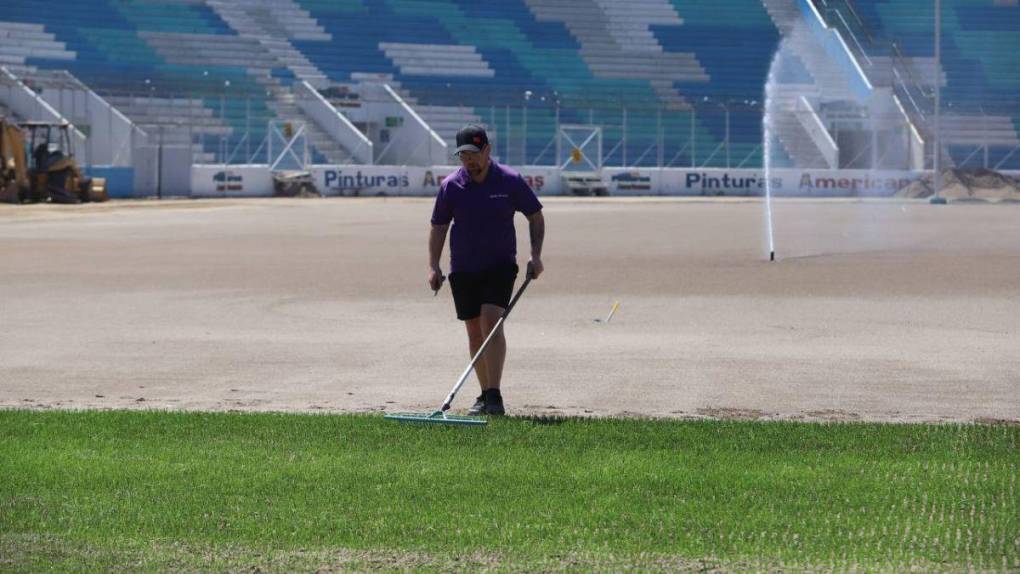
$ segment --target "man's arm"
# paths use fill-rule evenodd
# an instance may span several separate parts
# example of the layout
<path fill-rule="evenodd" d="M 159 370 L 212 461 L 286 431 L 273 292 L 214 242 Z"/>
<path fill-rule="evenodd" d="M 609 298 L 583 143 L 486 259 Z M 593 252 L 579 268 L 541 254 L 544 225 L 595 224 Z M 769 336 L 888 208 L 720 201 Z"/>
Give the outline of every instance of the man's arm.
<path fill-rule="evenodd" d="M 541 260 L 541 255 L 543 246 L 545 231 L 545 226 L 543 212 L 540 210 L 526 217 L 529 222 L 529 230 L 531 246 L 531 258 L 532 276 L 537 279 L 540 274 L 545 270 Z"/>
<path fill-rule="evenodd" d="M 429 250 L 429 275 L 428 282 L 433 291 L 438 291 L 442 285 L 443 277 L 440 265 L 440 261 L 448 230 L 450 224 L 442 225 L 432 224 L 430 229 L 428 246 Z"/>

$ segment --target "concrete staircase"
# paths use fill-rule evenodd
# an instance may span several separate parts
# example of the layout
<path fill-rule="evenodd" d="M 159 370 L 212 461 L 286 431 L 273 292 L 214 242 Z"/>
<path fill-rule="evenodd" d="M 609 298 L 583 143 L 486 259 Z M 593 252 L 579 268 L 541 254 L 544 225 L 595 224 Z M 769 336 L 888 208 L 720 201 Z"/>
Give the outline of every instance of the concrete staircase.
<path fill-rule="evenodd" d="M 833 63 L 820 43 L 804 23 L 804 16 L 794 0 L 762 0 L 764 7 L 782 34 L 781 53 L 781 67 L 801 63 L 814 83 L 787 83 L 774 86 L 771 94 L 770 113 L 773 122 L 772 129 L 796 166 L 806 168 L 829 168 L 824 156 L 806 130 L 799 117 L 798 102 L 802 96 L 814 103 L 842 101 L 858 101 L 843 68 Z"/>
<path fill-rule="evenodd" d="M 985 145 L 994 146 L 1020 146 L 1020 139 L 1015 128 L 1011 117 L 998 115 L 962 114 L 943 114 L 941 118 L 941 135 L 944 141 L 950 144 L 981 146 Z"/>
<path fill-rule="evenodd" d="M 580 54 L 596 77 L 611 79 L 632 79 L 648 81 L 662 103 L 669 109 L 680 109 L 687 105 L 673 85 L 677 81 L 703 82 L 708 80 L 708 75 L 692 53 L 666 53 L 651 31 L 650 25 L 682 25 L 682 20 L 670 4 L 664 0 L 634 0 L 625 4 L 606 0 L 524 0 L 538 21 L 562 22 L 571 34 L 581 45 Z"/>
<path fill-rule="evenodd" d="M 798 115 L 798 100 L 803 96 L 810 98 L 817 98 L 817 87 L 812 84 L 779 84 L 773 88 L 769 105 L 770 116 L 774 133 L 797 167 L 806 168 L 830 168 L 824 156 L 804 127 Z"/>
<path fill-rule="evenodd" d="M 320 70 L 289 42 L 288 37 L 306 40 L 331 41 L 332 37 L 305 11 L 286 0 L 208 0 L 206 4 L 243 37 L 256 41 L 277 63 L 293 72 L 298 79 L 307 81 L 316 88 L 325 88 L 329 82 L 325 74 Z"/>
<path fill-rule="evenodd" d="M 192 146 L 193 163 L 212 163 L 216 161 L 216 154 L 204 150 L 203 143 L 216 142 L 229 135 L 232 129 L 223 124 L 211 109 L 204 105 L 202 99 L 114 95 L 108 95 L 104 97 L 111 106 L 116 108 L 138 126 L 149 134 L 150 143 L 154 145 L 161 143 L 168 146 Z"/>
<path fill-rule="evenodd" d="M 192 66 L 216 66 L 244 68 L 253 75 L 268 75 L 273 68 L 278 66 L 276 60 L 265 51 L 255 40 L 242 36 L 211 36 L 207 34 L 199 34 L 168 32 L 141 31 L 137 34 L 169 64 Z"/>
<path fill-rule="evenodd" d="M 311 118 L 306 115 L 298 105 L 296 97 L 292 90 L 272 78 L 255 78 L 273 97 L 266 102 L 268 106 L 280 120 L 302 122 L 306 127 L 305 132 L 307 141 L 310 147 L 317 151 L 331 164 L 344 164 L 357 163 L 349 152 L 338 143 Z"/>
<path fill-rule="evenodd" d="M 356 83 L 349 86 L 356 92 L 360 84 L 388 84 L 418 115 L 434 131 L 446 142 L 450 150 L 455 149 L 455 137 L 460 128 L 468 124 L 479 124 L 485 126 L 490 141 L 496 142 L 498 136 L 494 126 L 489 126 L 487 121 L 475 113 L 473 108 L 464 106 L 421 105 L 414 96 L 389 74 L 362 74 L 354 73 L 352 78 Z"/>
<path fill-rule="evenodd" d="M 398 66 L 404 75 L 432 75 L 491 78 L 495 76 L 495 72 L 482 57 L 474 46 L 459 45 L 409 44 L 402 43 L 380 42 L 379 49 Z"/>
<path fill-rule="evenodd" d="M 28 58 L 43 58 L 51 60 L 59 60 L 72 61 L 78 57 L 74 51 L 67 50 L 65 43 L 57 41 L 55 36 L 51 33 L 45 31 L 44 25 L 18 22 L 0 22 L 0 66 L 6 67 L 17 76 L 24 76 L 35 72 L 38 68 L 27 63 Z M 4 17 L 3 12 L 0 8 L 0 18 Z"/>
<path fill-rule="evenodd" d="M 431 128 L 449 145 L 451 150 L 456 148 L 455 144 L 456 134 L 461 128 L 468 124 L 479 124 L 484 126 L 487 122 L 474 112 L 473 108 L 457 106 L 430 106 L 418 105 L 413 108 Z M 486 126 L 487 135 L 491 141 L 497 141 L 495 131 Z"/>
<path fill-rule="evenodd" d="M 802 17 L 801 12 L 795 2 L 788 0 L 761 0 L 764 6 L 771 19 L 783 36 L 788 35 L 792 30 L 795 24 L 801 21 Z"/>
<path fill-rule="evenodd" d="M 290 0 L 206 0 L 206 4 L 222 18 L 242 37 L 257 44 L 260 50 L 274 63 L 274 67 L 287 67 L 299 81 L 306 81 L 316 89 L 326 88 L 330 83 L 327 76 L 290 43 L 289 38 L 310 41 L 331 41 L 332 37 L 315 20 L 309 13 Z M 252 74 L 256 82 L 264 88 L 269 95 L 267 105 L 280 120 L 301 122 L 305 124 L 308 145 L 333 164 L 352 163 L 352 156 L 314 121 L 304 113 L 298 105 L 293 91 L 278 79 L 256 72 Z"/>
<path fill-rule="evenodd" d="M 794 0 L 762 0 L 764 7 L 782 34 L 787 46 L 804 65 L 814 80 L 823 98 L 827 100 L 848 99 L 854 98 L 849 81 L 840 67 L 835 65 L 803 22 L 804 17 Z"/>
<path fill-rule="evenodd" d="M 313 81 L 321 85 L 326 82 L 325 76 L 312 66 L 307 68 L 295 63 L 305 58 L 285 40 L 272 37 L 265 27 L 246 13 L 242 3 L 210 1 L 207 3 L 240 32 L 239 36 L 217 37 L 216 42 L 210 42 L 210 36 L 159 32 L 140 32 L 141 36 L 169 63 L 197 66 L 208 65 L 243 67 L 256 83 L 266 90 L 267 96 L 266 105 L 280 120 L 303 122 L 306 126 L 307 142 L 331 163 L 347 163 L 352 160 L 350 155 L 296 105 L 294 93 L 277 78 L 270 75 L 272 69 L 286 65 L 299 77 L 304 76 L 314 85 Z M 201 128 L 203 124 L 200 114 L 197 127 Z M 253 142 L 253 148 L 257 147 L 259 142 Z"/>

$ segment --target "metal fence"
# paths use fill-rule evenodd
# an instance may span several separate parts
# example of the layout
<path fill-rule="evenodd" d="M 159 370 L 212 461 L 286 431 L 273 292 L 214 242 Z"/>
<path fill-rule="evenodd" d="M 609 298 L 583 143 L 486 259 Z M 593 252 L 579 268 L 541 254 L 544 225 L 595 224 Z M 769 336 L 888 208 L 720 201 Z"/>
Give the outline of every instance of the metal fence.
<path fill-rule="evenodd" d="M 556 165 L 562 161 L 561 125 L 591 125 L 601 129 L 602 147 L 601 162 L 605 167 L 752 167 L 761 166 L 763 105 L 757 100 L 699 100 L 682 108 L 622 105 L 618 103 L 573 101 L 570 106 L 536 99 L 515 104 L 488 103 L 473 105 L 457 102 L 445 107 L 461 109 L 462 115 L 448 114 L 437 120 L 420 111 L 423 118 L 452 149 L 455 130 L 468 122 L 481 124 L 489 131 L 494 155 L 503 161 L 517 165 Z M 280 101 L 271 93 L 242 96 L 230 93 L 227 86 L 221 94 L 196 94 L 153 89 L 102 94 L 125 105 L 127 115 L 134 118 L 157 145 L 188 145 L 199 162 L 224 164 L 268 163 L 269 122 L 290 120 L 308 123 L 312 161 L 329 161 L 320 148 L 329 144 L 330 135 L 302 112 L 279 113 Z M 390 145 L 397 132 L 388 123 L 391 118 L 381 118 L 374 125 L 357 120 L 352 123 L 371 137 L 377 148 L 377 163 L 399 163 Z M 357 116 L 359 107 L 379 102 L 364 99 L 333 103 L 344 115 Z M 295 95 L 290 102 L 296 106 L 300 97 Z M 438 164 L 453 158 L 436 158 Z"/>
<path fill-rule="evenodd" d="M 610 98 L 563 97 L 555 92 L 526 91 L 522 94 L 481 95 L 465 101 L 451 100 L 448 91 L 414 91 L 418 101 L 444 101 L 456 114 L 420 111 L 424 119 L 452 149 L 454 131 L 463 124 L 477 121 L 489 130 L 494 153 L 499 160 L 514 165 L 562 166 L 572 158 L 577 143 L 564 140 L 563 126 L 588 126 L 598 128 L 600 148 L 596 163 L 601 167 L 757 168 L 763 166 L 763 120 L 765 106 L 761 100 L 698 98 L 667 107 L 623 94 Z M 333 137 L 301 111 L 303 94 L 282 86 L 234 85 L 226 80 L 189 91 L 145 81 L 98 93 L 141 128 L 124 134 L 120 139 L 137 146 L 173 150 L 174 157 L 190 157 L 192 162 L 220 164 L 271 164 L 269 149 L 271 121 L 307 125 L 308 162 L 317 163 L 359 163 L 346 156 Z M 1010 117 L 1020 116 L 1020 109 L 1004 109 L 999 102 L 991 110 L 975 104 L 964 106 L 948 100 L 944 105 L 943 115 L 970 117 L 966 137 L 948 140 L 942 157 L 962 167 L 1011 168 L 1020 164 L 1020 146 L 1010 145 L 1001 135 L 1012 128 Z M 854 134 L 864 123 L 907 132 L 906 117 L 918 128 L 931 118 L 911 116 L 925 113 L 926 103 L 906 104 L 907 92 L 900 98 L 909 113 L 877 118 L 844 118 L 828 124 L 840 146 L 840 167 L 902 167 L 906 144 L 894 138 L 881 141 Z M 402 163 L 392 144 L 400 132 L 388 117 L 367 119 L 361 108 L 380 103 L 351 92 L 327 94 L 327 99 L 375 144 L 374 163 Z M 773 165 L 797 163 L 786 149 L 794 146 L 787 140 L 771 147 L 779 152 L 771 160 Z M 796 108 L 780 111 L 800 123 L 809 124 Z M 454 158 L 429 156 L 432 163 L 450 163 Z M 931 166 L 931 149 L 926 150 L 925 167 Z M 103 130 L 103 125 L 90 125 L 89 131 Z M 930 148 L 929 132 L 920 134 Z M 413 106 L 417 110 L 433 110 L 432 106 Z M 914 97 L 923 99 L 927 94 L 919 91 Z"/>

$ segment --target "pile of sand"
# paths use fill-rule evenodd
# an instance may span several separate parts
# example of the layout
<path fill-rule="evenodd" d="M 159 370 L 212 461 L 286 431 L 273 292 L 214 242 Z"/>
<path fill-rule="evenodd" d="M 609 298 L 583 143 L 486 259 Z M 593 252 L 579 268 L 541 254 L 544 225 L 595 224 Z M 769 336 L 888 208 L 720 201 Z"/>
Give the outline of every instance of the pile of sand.
<path fill-rule="evenodd" d="M 1020 202 L 1020 188 L 1013 179 L 998 172 L 982 168 L 974 169 L 947 169 L 942 172 L 940 189 L 937 195 L 949 201 Z M 895 197 L 908 198 L 930 198 L 933 194 L 932 176 L 926 175 L 896 192 Z"/>

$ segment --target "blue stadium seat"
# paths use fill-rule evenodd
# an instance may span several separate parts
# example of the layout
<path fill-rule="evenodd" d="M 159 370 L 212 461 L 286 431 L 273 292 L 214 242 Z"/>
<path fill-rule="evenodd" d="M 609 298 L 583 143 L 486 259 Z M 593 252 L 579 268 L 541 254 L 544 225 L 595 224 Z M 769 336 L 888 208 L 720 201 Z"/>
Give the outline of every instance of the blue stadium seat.
<path fill-rule="evenodd" d="M 659 158 L 648 152 L 662 134 L 666 164 L 725 166 L 727 153 L 732 165 L 757 166 L 761 161 L 761 103 L 768 66 L 781 36 L 759 0 L 669 0 L 682 22 L 650 25 L 650 33 L 667 57 L 691 54 L 705 75 L 673 81 L 672 90 L 698 109 L 693 113 L 676 108 L 659 113 L 664 97 L 646 80 L 596 74 L 582 52 L 583 45 L 564 22 L 541 18 L 522 0 L 483 2 L 468 0 L 296 0 L 332 36 L 332 41 L 290 40 L 303 55 L 334 82 L 347 82 L 357 73 L 389 74 L 423 106 L 464 106 L 496 127 L 502 141 L 508 131 L 514 148 L 520 146 L 526 104 L 528 130 L 522 158 L 519 149 L 509 150 L 510 158 L 551 161 L 557 114 L 562 123 L 601 123 L 610 160 L 653 166 Z M 258 121 L 257 134 L 264 134 L 266 121 L 274 116 L 265 89 L 246 68 L 226 58 L 218 65 L 203 65 L 171 56 L 151 38 L 169 32 L 228 45 L 240 37 L 207 4 L 169 0 L 55 0 L 42 11 L 34 0 L 5 0 L 2 20 L 40 24 L 74 55 L 74 60 L 30 56 L 25 63 L 42 68 L 67 68 L 101 93 L 139 93 L 149 97 L 196 98 L 236 134 Z M 962 107 L 979 105 L 1020 121 L 1015 95 L 1020 86 L 1015 54 L 1020 51 L 1020 8 L 984 0 L 944 0 L 946 101 Z M 829 5 L 850 4 L 873 36 L 898 46 L 909 57 L 931 57 L 931 6 L 918 0 L 832 0 Z M 489 75 L 465 75 L 439 61 L 431 72 L 406 71 L 386 53 L 383 44 L 469 46 Z M 267 70 L 269 77 L 286 86 L 296 82 L 295 73 L 280 63 Z M 1007 167 L 1020 167 L 1020 153 L 1011 158 L 1008 149 L 994 149 L 988 155 L 1007 159 Z M 807 70 L 792 64 L 783 71 L 794 79 L 808 79 Z M 974 152 L 951 147 L 953 157 Z M 729 150 L 719 146 L 729 136 Z M 526 90 L 534 95 L 525 103 Z"/>

